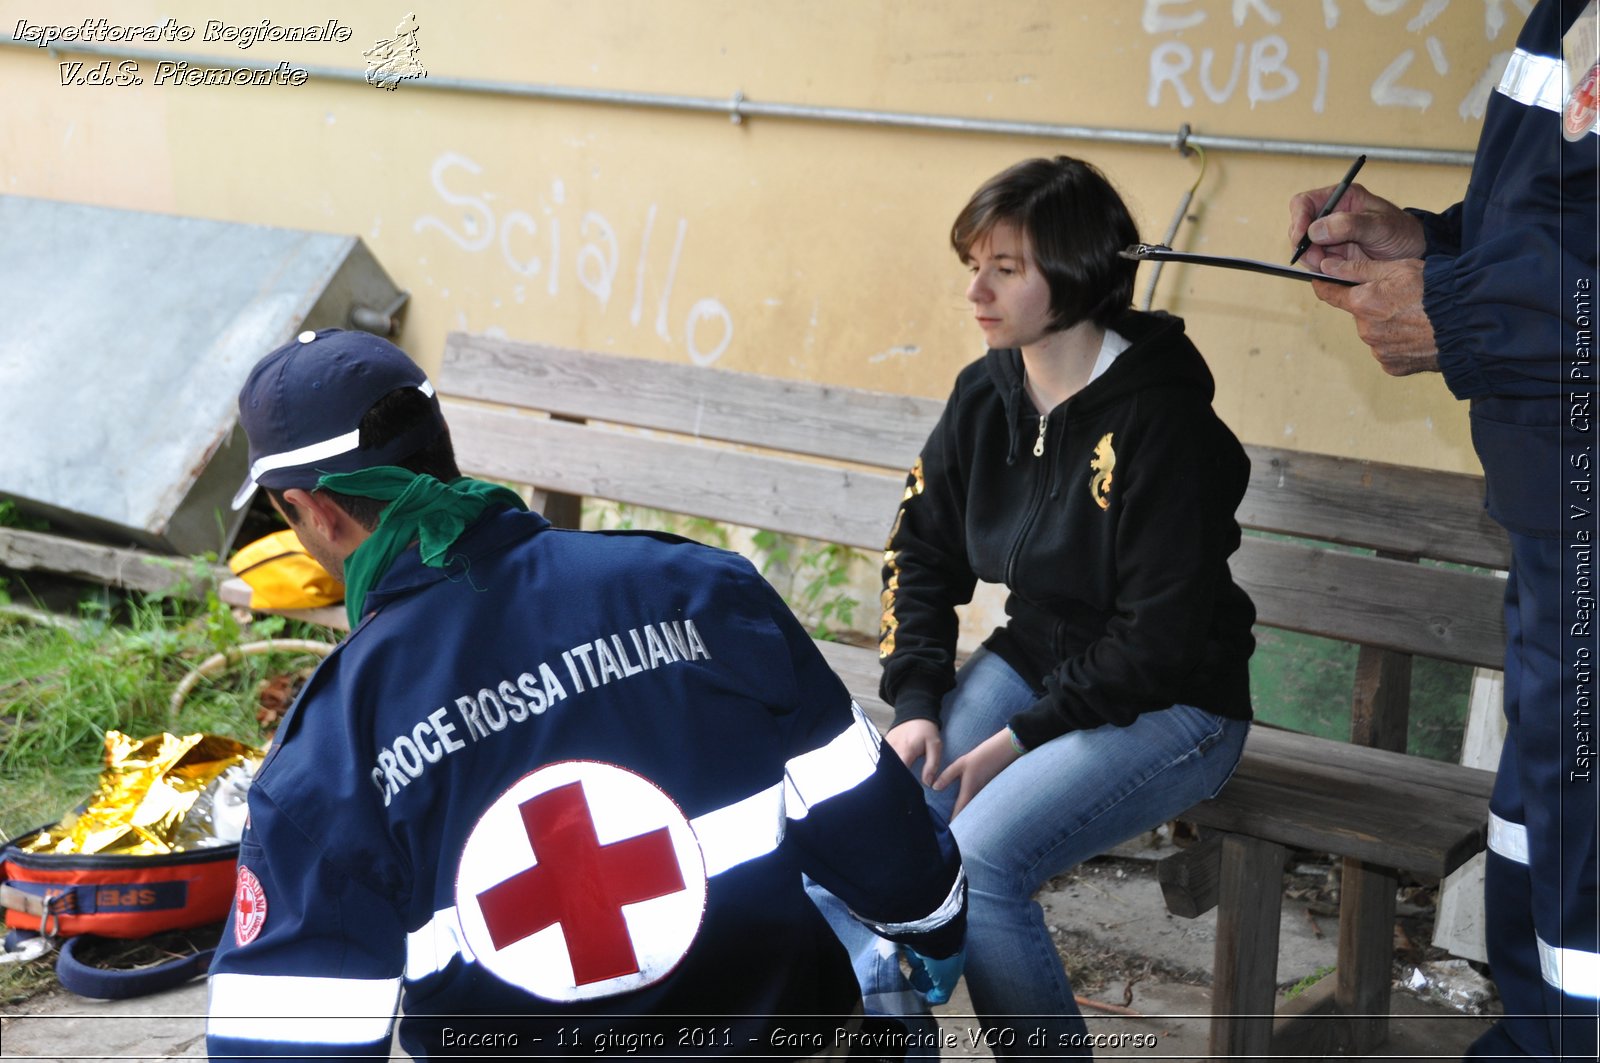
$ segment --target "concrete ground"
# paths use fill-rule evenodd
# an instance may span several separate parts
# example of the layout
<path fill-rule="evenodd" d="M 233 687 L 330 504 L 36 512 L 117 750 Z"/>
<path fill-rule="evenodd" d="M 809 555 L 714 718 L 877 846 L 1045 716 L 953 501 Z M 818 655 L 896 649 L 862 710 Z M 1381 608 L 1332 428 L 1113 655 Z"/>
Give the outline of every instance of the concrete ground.
<path fill-rule="evenodd" d="M 1166 913 L 1151 863 L 1135 859 L 1098 860 L 1053 883 L 1040 898 L 1082 997 L 1094 1002 L 1082 1008 L 1091 1032 L 1105 1037 L 1108 1045 L 1095 1053 L 1099 1059 L 1205 1060 L 1210 992 L 1203 983 L 1210 969 L 1215 913 L 1190 921 Z M 0 1017 L 0 1058 L 43 1060 L 144 1060 L 204 1057 L 205 984 L 198 981 L 163 994 L 122 1002 L 90 1001 L 64 992 L 37 998 Z M 1395 989 L 1391 1040 L 1369 1059 L 1415 1060 L 1454 1059 L 1492 1020 L 1463 1013 L 1400 987 Z M 1316 916 L 1307 901 L 1290 895 L 1284 905 L 1278 984 L 1290 985 L 1333 966 L 1338 931 L 1333 919 Z M 941 1028 L 956 1043 L 943 1052 L 946 1059 L 989 1060 L 963 984 L 950 1004 L 938 1010 Z"/>

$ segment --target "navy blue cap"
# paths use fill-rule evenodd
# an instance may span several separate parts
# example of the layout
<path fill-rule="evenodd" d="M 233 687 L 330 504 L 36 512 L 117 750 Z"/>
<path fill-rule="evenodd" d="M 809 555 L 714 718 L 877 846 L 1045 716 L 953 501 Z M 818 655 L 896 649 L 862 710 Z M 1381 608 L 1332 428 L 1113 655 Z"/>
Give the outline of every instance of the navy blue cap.
<path fill-rule="evenodd" d="M 239 396 L 239 421 L 249 440 L 249 475 L 231 503 L 235 511 L 248 503 L 257 487 L 313 489 L 324 473 L 349 472 L 398 462 L 431 441 L 446 427 L 435 393 L 424 372 L 400 349 L 383 338 L 361 331 L 327 329 L 303 332 L 262 359 L 251 372 Z M 381 447 L 360 448 L 359 423 L 376 402 L 394 390 L 415 387 L 430 398 L 431 416 Z"/>

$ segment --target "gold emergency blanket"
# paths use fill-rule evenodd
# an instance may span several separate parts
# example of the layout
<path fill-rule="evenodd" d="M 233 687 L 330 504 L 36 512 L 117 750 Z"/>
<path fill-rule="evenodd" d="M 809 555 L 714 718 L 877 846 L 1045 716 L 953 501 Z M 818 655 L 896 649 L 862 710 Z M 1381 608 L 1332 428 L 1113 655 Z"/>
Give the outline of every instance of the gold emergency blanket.
<path fill-rule="evenodd" d="M 105 763 L 96 794 L 81 811 L 70 814 L 21 845 L 23 852 L 36 853 L 148 856 L 238 841 L 244 818 L 244 793 L 264 754 L 261 750 L 223 736 L 196 734 L 179 737 L 168 733 L 137 739 L 113 730 L 105 734 Z"/>

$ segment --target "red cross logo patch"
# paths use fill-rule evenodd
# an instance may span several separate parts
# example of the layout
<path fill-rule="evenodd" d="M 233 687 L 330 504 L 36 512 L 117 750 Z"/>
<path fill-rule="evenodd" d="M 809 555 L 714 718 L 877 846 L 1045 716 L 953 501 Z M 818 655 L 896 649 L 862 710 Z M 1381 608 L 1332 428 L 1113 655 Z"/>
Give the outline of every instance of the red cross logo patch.
<path fill-rule="evenodd" d="M 644 777 L 618 766 L 592 761 L 570 761 L 546 766 L 521 779 L 493 803 L 476 824 L 463 849 L 457 874 L 456 899 L 460 922 L 472 952 L 493 974 L 542 998 L 560 1002 L 588 1000 L 639 989 L 666 977 L 684 957 L 701 926 L 706 896 L 705 862 L 691 825 L 669 796 Z"/>
<path fill-rule="evenodd" d="M 236 878 L 234 930 L 238 946 L 246 946 L 257 937 L 263 928 L 267 913 L 267 900 L 265 892 L 256 875 L 245 865 L 238 864 Z"/>

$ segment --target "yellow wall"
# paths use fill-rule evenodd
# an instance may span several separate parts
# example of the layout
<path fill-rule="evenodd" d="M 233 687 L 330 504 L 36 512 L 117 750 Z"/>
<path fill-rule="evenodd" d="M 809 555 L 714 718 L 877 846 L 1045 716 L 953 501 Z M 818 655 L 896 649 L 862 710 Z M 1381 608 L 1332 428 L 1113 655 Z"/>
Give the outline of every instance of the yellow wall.
<path fill-rule="evenodd" d="M 403 343 L 433 367 L 446 332 L 455 328 L 940 397 L 982 345 L 961 295 L 966 276 L 944 244 L 951 218 L 980 180 L 1025 155 L 1064 152 L 1094 160 L 1120 185 L 1147 239 L 1159 238 L 1200 164 L 1166 148 L 754 119 L 435 91 L 422 79 L 389 90 L 313 78 L 304 86 L 155 86 L 150 61 L 138 86 L 61 85 L 61 65 L 83 55 L 0 47 L 0 191 L 360 235 L 412 299 Z M 1471 150 L 1486 94 L 1529 6 L 1521 0 L 928 0 L 541 0 L 467 3 L 432 0 L 235 3 L 0 0 L 0 32 L 104 17 L 112 25 L 146 25 L 168 15 L 197 33 L 172 51 L 363 71 L 363 54 L 413 10 L 429 75 L 540 83 L 978 117 L 1201 134 Z M 1167 268 L 1155 304 L 1184 315 L 1219 378 L 1218 408 L 1247 441 L 1463 470 L 1475 470 L 1463 411 L 1434 376 L 1398 381 L 1381 376 L 1343 315 L 1315 303 L 1308 285 L 1205 269 Z M 1211 151 L 1180 246 L 1275 260 L 1288 256 L 1286 201 L 1293 191 L 1335 181 L 1348 161 Z M 1370 162 L 1363 181 L 1402 203 L 1441 207 L 1460 197 L 1466 169 Z M 247 50 L 201 40 L 208 18 L 245 26 L 267 17 L 284 26 L 340 20 L 349 42 L 258 43 Z"/>

